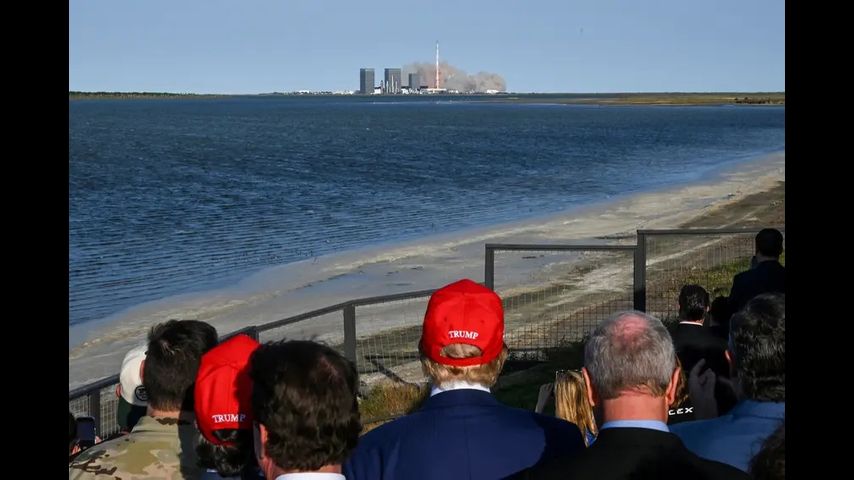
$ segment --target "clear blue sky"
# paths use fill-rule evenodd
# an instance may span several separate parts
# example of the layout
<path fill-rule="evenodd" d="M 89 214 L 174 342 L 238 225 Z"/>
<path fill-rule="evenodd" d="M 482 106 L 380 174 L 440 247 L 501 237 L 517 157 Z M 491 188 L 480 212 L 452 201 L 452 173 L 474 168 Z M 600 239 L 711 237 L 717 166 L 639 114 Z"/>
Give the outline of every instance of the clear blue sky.
<path fill-rule="evenodd" d="M 436 39 L 440 42 L 442 59 L 469 73 L 484 71 L 502 74 L 511 92 L 783 91 L 785 87 L 785 4 L 783 0 L 516 0 L 447 0 L 378 2 L 333 0 L 178 0 L 164 1 L 70 0 L 69 85 L 72 91 L 156 91 L 209 93 L 253 93 L 299 90 L 358 90 L 358 68 L 374 67 L 380 80 L 383 68 L 433 60 Z"/>

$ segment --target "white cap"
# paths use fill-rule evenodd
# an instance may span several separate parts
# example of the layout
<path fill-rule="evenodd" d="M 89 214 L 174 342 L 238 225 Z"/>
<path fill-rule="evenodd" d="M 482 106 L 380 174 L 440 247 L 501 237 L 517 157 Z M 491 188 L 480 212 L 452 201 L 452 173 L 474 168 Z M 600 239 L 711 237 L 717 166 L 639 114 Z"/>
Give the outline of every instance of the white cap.
<path fill-rule="evenodd" d="M 142 345 L 129 351 L 123 359 L 120 373 L 121 397 L 126 401 L 132 405 L 139 406 L 147 406 L 148 397 L 142 384 L 142 379 L 140 375 L 140 367 L 146 355 L 147 345 Z"/>

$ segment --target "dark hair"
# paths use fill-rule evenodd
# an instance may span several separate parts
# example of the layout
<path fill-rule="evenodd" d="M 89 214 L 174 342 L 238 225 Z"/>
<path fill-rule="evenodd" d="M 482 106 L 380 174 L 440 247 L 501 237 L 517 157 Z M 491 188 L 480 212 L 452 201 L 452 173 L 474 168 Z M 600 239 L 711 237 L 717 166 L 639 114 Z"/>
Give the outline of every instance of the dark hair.
<path fill-rule="evenodd" d="M 263 450 L 277 466 L 286 470 L 313 471 L 326 465 L 343 463 L 356 445 L 361 427 L 356 396 L 358 388 L 357 372 L 353 363 L 331 348 L 311 341 L 281 341 L 263 344 L 253 354 L 250 361 L 250 375 L 253 381 L 252 408 L 258 422 L 264 426 L 269 434 Z"/>
<path fill-rule="evenodd" d="M 254 452 L 253 435 L 250 429 L 221 429 L 211 432 L 218 440 L 229 442 L 233 441 L 234 445 L 215 445 L 211 443 L 200 434 L 196 451 L 198 458 L 198 465 L 203 468 L 214 469 L 223 477 L 231 477 L 239 475 L 243 478 L 258 478 L 257 464 Z"/>
<path fill-rule="evenodd" d="M 728 329 L 730 318 L 732 314 L 730 308 L 729 299 L 728 297 L 719 295 L 710 303 L 710 316 L 714 324 L 728 328 L 724 331 L 728 333 L 729 327 Z"/>
<path fill-rule="evenodd" d="M 152 328 L 148 336 L 148 348 L 143 369 L 143 384 L 149 396 L 149 404 L 154 408 L 164 410 L 173 410 L 180 409 L 193 411 L 192 391 L 202 354 L 217 344 L 217 333 L 214 327 L 204 322 L 193 320 L 169 320 Z"/>
<path fill-rule="evenodd" d="M 767 293 L 756 296 L 731 318 L 730 343 L 729 348 L 733 356 L 734 369 L 744 394 L 750 400 L 760 401 L 785 402 L 785 294 L 777 293 Z"/>
<path fill-rule="evenodd" d="M 755 236 L 755 246 L 758 253 L 768 257 L 778 257 L 782 254 L 783 248 L 783 237 L 781 232 L 772 228 L 764 228 Z"/>
<path fill-rule="evenodd" d="M 77 423 L 73 413 L 69 411 L 69 445 L 76 439 L 77 433 Z"/>
<path fill-rule="evenodd" d="M 709 294 L 704 288 L 698 285 L 690 284 L 682 287 L 678 299 L 680 310 L 680 314 L 683 318 L 695 321 L 702 320 L 705 316 L 706 310 L 709 306 Z"/>
<path fill-rule="evenodd" d="M 759 480 L 785 480 L 785 420 L 763 443 L 761 448 L 751 460 L 749 467 L 749 472 L 754 479 Z"/>

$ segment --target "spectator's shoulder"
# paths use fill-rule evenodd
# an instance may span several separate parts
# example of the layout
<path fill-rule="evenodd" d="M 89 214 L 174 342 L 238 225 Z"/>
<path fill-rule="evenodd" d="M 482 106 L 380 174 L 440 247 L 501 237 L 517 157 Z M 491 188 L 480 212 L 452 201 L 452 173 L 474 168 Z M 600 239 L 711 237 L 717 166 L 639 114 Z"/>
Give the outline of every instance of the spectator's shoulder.
<path fill-rule="evenodd" d="M 537 426 L 542 429 L 546 437 L 546 442 L 560 444 L 562 448 L 569 450 L 576 448 L 584 448 L 584 440 L 581 431 L 578 426 L 571 422 L 560 418 L 527 411 L 526 413 L 530 415 Z"/>
<path fill-rule="evenodd" d="M 509 480 L 539 480 L 548 479 L 573 478 L 567 477 L 567 473 L 577 469 L 579 464 L 579 458 L 581 455 L 575 454 L 570 455 L 563 455 L 547 459 L 510 477 Z"/>
<path fill-rule="evenodd" d="M 162 437 L 130 434 L 98 444 L 79 454 L 69 465 L 69 479 L 106 478 L 121 478 L 127 480 L 147 478 L 180 478 L 184 476 L 197 477 L 200 471 L 195 464 L 194 452 L 189 452 L 184 464 L 172 441 Z"/>
<path fill-rule="evenodd" d="M 714 479 L 726 479 L 739 480 L 744 479 L 746 480 L 751 478 L 747 473 L 731 465 L 721 462 L 707 459 L 697 456 L 696 461 L 700 467 L 701 470 L 705 472 L 705 478 Z"/>
<path fill-rule="evenodd" d="M 418 411 L 406 415 L 389 421 L 371 430 L 360 437 L 357 448 L 363 449 L 365 447 L 372 446 L 380 444 L 389 439 L 412 433 L 418 431 L 418 425 L 422 420 L 423 414 Z"/>
<path fill-rule="evenodd" d="M 704 435 L 719 424 L 721 416 L 713 419 L 696 420 L 677 423 L 672 425 L 667 425 L 670 431 L 684 440 L 687 437 L 693 437 L 697 435 Z"/>
<path fill-rule="evenodd" d="M 509 416 L 533 422 L 542 427 L 560 429 L 577 429 L 573 423 L 554 416 L 538 413 L 532 410 L 500 404 L 500 407 L 504 415 Z"/>
<path fill-rule="evenodd" d="M 745 270 L 734 275 L 733 279 L 733 283 L 739 282 L 752 275 L 752 270 Z"/>
<path fill-rule="evenodd" d="M 577 426 L 573 423 L 555 416 L 551 416 L 529 411 L 526 411 L 529 415 L 533 417 L 536 422 L 541 425 L 550 428 L 570 432 L 577 432 L 580 436 L 580 431 Z"/>
<path fill-rule="evenodd" d="M 112 475 L 118 470 L 113 461 L 117 458 L 122 458 L 123 454 L 127 449 L 129 443 L 126 436 L 117 438 L 97 444 L 79 453 L 69 464 L 69 474 L 71 479 L 86 478 L 95 477 L 103 475 Z"/>

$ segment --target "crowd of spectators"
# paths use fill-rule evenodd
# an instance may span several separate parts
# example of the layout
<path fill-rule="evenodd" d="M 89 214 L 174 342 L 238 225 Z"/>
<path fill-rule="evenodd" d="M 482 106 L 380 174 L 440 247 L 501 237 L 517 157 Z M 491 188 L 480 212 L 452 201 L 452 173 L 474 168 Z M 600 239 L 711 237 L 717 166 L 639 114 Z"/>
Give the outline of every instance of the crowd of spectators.
<path fill-rule="evenodd" d="M 502 301 L 495 292 L 466 278 L 437 290 L 429 299 L 418 344 L 422 369 L 430 382 L 430 395 L 417 410 L 361 435 L 358 374 L 352 362 L 332 348 L 313 341 L 283 341 L 261 344 L 243 334 L 219 342 L 213 326 L 196 320 L 171 320 L 151 328 L 147 343 L 129 351 L 121 365 L 117 415 L 120 432 L 102 442 L 95 434 L 90 417 L 69 416 L 69 479 L 203 478 L 294 480 L 449 479 L 619 479 L 637 478 L 784 479 L 785 397 L 785 269 L 779 264 L 783 235 L 771 228 L 756 235 L 756 253 L 751 269 L 735 276 L 729 298 L 712 300 L 702 285 L 684 285 L 679 294 L 679 321 L 671 333 L 658 318 L 639 311 L 620 311 L 600 323 L 585 343 L 583 368 L 555 372 L 555 381 L 542 386 L 535 411 L 509 407 L 496 399 L 492 391 L 508 357 Z M 553 396 L 555 416 L 543 414 L 543 407 Z"/>

